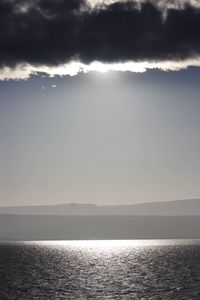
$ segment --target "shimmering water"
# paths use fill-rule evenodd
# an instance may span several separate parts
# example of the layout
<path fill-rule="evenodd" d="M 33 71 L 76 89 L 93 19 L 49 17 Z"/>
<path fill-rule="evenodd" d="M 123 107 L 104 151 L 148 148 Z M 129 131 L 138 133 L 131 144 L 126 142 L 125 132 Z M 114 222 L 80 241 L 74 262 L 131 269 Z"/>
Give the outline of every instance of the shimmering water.
<path fill-rule="evenodd" d="M 184 299 L 188 300 L 193 299 L 200 299 L 200 243 L 198 240 L 190 241 L 186 240 L 178 241 L 157 241 L 154 240 L 150 241 L 75 241 L 43 242 L 0 242 L 0 299 L 18 299 L 22 300 L 35 299 L 45 299 L 49 300 L 64 299 L 152 299 Z"/>

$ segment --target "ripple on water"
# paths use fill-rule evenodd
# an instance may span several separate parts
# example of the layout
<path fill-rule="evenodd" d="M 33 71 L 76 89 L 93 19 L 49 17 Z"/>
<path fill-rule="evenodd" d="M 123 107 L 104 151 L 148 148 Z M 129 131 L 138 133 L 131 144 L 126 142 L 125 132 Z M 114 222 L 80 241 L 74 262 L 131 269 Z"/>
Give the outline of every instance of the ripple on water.
<path fill-rule="evenodd" d="M 0 299 L 46 299 L 50 300 L 63 299 L 177 299 L 200 299 L 200 242 L 197 240 L 190 241 L 186 240 L 178 241 L 156 240 L 158 241 L 65 241 L 43 242 L 4 242 L 0 243 Z"/>

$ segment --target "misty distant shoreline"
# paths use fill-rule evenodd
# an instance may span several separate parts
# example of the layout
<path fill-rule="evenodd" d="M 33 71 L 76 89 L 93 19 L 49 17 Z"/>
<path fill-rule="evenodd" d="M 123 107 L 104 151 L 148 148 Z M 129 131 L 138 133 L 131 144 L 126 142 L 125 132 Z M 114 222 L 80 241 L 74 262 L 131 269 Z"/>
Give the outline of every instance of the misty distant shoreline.
<path fill-rule="evenodd" d="M 181 200 L 157 202 L 148 202 L 136 204 L 118 205 L 107 205 L 87 204 L 73 203 L 50 205 L 21 206 L 0 207 L 0 214 L 27 215 L 53 215 L 68 216 L 72 215 L 77 216 L 81 215 L 85 216 L 96 215 L 142 215 L 175 216 L 180 216 L 189 215 L 196 216 L 200 215 L 200 199 L 189 199 L 185 200 Z"/>
<path fill-rule="evenodd" d="M 79 204 L 71 203 L 58 205 L 36 206 L 0 207 L 0 240 L 4 241 L 13 240 L 75 240 L 108 239 L 191 239 L 200 238 L 200 199 L 191 199 L 189 200 L 181 200 L 166 202 L 157 202 L 128 205 L 112 205 Z"/>

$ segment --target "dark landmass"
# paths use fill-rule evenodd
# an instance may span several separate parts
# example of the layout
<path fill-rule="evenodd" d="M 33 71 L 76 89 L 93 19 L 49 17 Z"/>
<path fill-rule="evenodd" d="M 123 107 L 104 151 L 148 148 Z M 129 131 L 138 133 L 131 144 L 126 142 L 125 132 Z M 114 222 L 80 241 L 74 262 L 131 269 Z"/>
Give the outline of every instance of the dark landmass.
<path fill-rule="evenodd" d="M 188 239 L 193 238 L 200 238 L 200 216 L 54 216 L 50 216 L 0 215 L 0 240 L 66 240 L 109 239 L 169 239 L 184 238 Z"/>
<path fill-rule="evenodd" d="M 86 216 L 93 215 L 159 215 L 163 216 L 190 215 L 200 215 L 200 199 L 190 199 L 186 200 L 180 200 L 165 202 L 154 202 L 138 204 L 126 205 L 104 205 L 86 204 L 72 203 L 55 205 L 37 206 L 27 206 L 5 207 L 0 207 L 0 214 L 30 215 L 88 215 Z"/>

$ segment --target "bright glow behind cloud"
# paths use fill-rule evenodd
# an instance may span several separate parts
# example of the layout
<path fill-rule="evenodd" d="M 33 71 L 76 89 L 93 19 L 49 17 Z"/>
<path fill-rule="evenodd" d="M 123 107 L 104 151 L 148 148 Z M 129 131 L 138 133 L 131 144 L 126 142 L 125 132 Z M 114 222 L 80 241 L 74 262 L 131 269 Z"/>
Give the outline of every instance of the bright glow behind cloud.
<path fill-rule="evenodd" d="M 29 65 L 20 65 L 13 69 L 6 67 L 1 70 L 0 76 L 0 80 L 10 80 L 8 79 L 17 80 L 24 80 L 28 79 L 32 75 L 36 75 L 42 73 L 50 77 L 59 76 L 64 76 L 68 75 L 71 76 L 75 76 L 79 73 L 86 73 L 94 71 L 96 72 L 105 73 L 110 71 L 127 72 L 143 73 L 149 69 L 159 69 L 165 71 L 176 71 L 187 68 L 193 66 L 200 67 L 200 57 L 195 59 L 190 59 L 183 61 L 169 61 L 149 63 L 150 62 L 128 62 L 111 64 L 107 64 L 100 62 L 96 61 L 92 63 L 87 65 L 79 62 L 71 62 L 67 64 L 61 66 L 55 67 L 42 66 L 36 67 Z"/>

